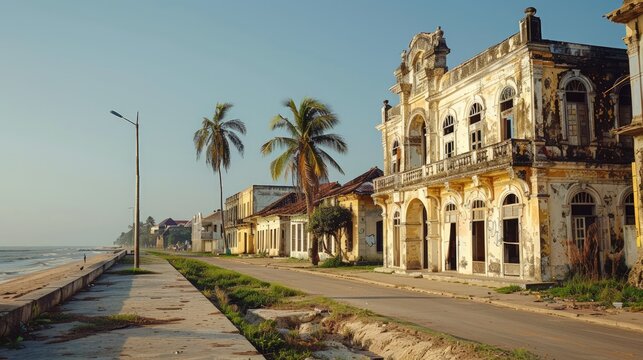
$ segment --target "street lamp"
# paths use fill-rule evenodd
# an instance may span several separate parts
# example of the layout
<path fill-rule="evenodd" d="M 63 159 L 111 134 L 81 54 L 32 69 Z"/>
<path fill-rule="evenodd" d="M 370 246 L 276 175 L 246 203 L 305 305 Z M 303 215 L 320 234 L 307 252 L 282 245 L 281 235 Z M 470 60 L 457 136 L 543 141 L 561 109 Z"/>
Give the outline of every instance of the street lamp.
<path fill-rule="evenodd" d="M 139 160 L 139 114 L 137 111 L 136 122 L 133 122 L 123 116 L 112 109 L 111 114 L 124 120 L 135 126 L 136 138 L 136 161 L 135 165 L 136 173 L 135 196 L 135 201 L 134 238 L 134 268 L 139 268 L 139 243 L 140 231 L 139 227 L 140 221 L 140 193 Z"/>

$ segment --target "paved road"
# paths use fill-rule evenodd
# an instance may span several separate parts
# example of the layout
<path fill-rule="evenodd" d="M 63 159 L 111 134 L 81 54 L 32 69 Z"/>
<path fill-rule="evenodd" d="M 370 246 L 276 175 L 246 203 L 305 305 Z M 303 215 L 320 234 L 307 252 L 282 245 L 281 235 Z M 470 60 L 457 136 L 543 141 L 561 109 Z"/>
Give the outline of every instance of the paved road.
<path fill-rule="evenodd" d="M 367 284 L 357 281 L 335 278 L 314 274 L 245 264 L 232 260 L 212 258 L 200 258 L 218 266 L 241 272 L 265 281 L 276 282 L 289 287 L 299 289 L 310 294 L 318 294 L 387 316 L 414 323 L 462 338 L 490 344 L 509 349 L 516 348 L 524 348 L 549 359 L 643 359 L 643 334 L 574 320 L 513 310 L 490 305 L 444 297 L 427 295 L 409 291 Z"/>

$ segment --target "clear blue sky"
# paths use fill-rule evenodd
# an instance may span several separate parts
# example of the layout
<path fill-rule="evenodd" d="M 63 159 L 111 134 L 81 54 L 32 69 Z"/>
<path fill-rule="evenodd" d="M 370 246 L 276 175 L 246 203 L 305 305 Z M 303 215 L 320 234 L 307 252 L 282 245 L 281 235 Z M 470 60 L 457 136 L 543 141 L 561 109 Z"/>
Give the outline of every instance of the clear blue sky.
<path fill-rule="evenodd" d="M 388 92 L 401 53 L 415 33 L 442 26 L 451 52 L 447 62 L 452 67 L 516 32 L 525 6 L 537 7 L 545 38 L 623 48 L 624 26 L 611 23 L 601 16 L 620 5 L 621 1 L 376 1 L 372 0 L 296 1 L 80 1 L 0 1 L 0 245 L 109 245 L 131 223 L 134 187 L 134 132 L 132 126 L 108 114 L 111 108 L 132 119 L 141 111 L 141 218 L 151 215 L 159 221 L 167 217 L 189 219 L 193 214 L 218 208 L 218 180 L 202 161 L 196 162 L 192 136 L 204 116 L 211 116 L 216 102 L 234 102 L 231 118 L 241 118 L 248 127 L 245 158 L 235 156 L 233 165 L 224 178 L 225 197 L 254 183 L 272 183 L 268 169 L 270 158 L 261 157 L 258 149 L 271 135 L 267 123 L 272 116 L 285 110 L 280 103 L 286 98 L 316 97 L 331 105 L 343 123 L 336 130 L 345 137 L 350 147 L 348 155 L 336 157 L 347 175 L 333 174 L 333 180 L 345 181 L 382 162 L 381 137 L 374 127 L 379 122 L 382 99 L 398 100 Z"/>

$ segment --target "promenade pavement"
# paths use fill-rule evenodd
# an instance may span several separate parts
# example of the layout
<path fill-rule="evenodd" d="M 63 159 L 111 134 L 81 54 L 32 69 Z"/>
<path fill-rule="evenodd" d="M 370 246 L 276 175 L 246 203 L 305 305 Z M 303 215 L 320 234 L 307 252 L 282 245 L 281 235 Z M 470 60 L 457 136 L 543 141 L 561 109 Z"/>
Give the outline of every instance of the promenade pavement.
<path fill-rule="evenodd" d="M 94 285 L 78 293 L 60 307 L 59 311 L 67 315 L 95 317 L 119 314 L 132 314 L 156 320 L 171 320 L 165 323 L 116 329 L 69 341 L 55 342 L 80 322 L 53 324 L 48 328 L 33 332 L 28 340 L 22 341 L 23 348 L 16 350 L 0 348 L 0 359 L 117 359 L 121 358 L 200 359 L 264 359 L 219 310 L 166 261 L 153 257 L 144 257 L 142 267 L 156 274 L 120 275 L 114 271 L 131 268 L 131 265 L 117 264 L 97 279 Z"/>
<path fill-rule="evenodd" d="M 452 275 L 442 277 L 433 273 L 424 273 L 430 278 L 419 278 L 405 274 L 391 274 L 375 272 L 370 270 L 352 270 L 348 268 L 314 268 L 307 262 L 295 261 L 291 259 L 270 258 L 230 257 L 230 260 L 256 265 L 300 271 L 311 272 L 326 276 L 352 279 L 368 283 L 414 291 L 427 294 L 444 296 L 491 304 L 512 309 L 568 318 L 603 325 L 643 332 L 643 312 L 630 312 L 625 309 L 599 309 L 586 303 L 575 303 L 541 298 L 539 294 L 527 291 L 510 294 L 502 294 L 495 291 L 495 282 L 489 281 L 485 287 L 483 278 L 476 277 L 477 283 L 473 283 L 473 277 Z"/>

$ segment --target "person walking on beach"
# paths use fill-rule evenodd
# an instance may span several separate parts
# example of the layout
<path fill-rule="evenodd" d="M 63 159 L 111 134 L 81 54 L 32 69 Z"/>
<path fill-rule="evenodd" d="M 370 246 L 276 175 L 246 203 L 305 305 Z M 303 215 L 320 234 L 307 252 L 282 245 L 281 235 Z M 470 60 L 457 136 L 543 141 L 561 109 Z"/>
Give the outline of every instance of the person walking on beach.
<path fill-rule="evenodd" d="M 84 256 L 84 263 L 86 263 L 86 254 L 82 255 Z"/>

